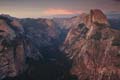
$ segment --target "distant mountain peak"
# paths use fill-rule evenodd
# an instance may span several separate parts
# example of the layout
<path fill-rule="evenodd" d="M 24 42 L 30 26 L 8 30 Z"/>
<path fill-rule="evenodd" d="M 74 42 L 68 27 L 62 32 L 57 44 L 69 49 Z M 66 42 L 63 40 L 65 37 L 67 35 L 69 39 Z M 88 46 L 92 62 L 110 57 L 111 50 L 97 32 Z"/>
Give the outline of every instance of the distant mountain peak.
<path fill-rule="evenodd" d="M 86 24 L 88 28 L 91 26 L 89 25 L 95 24 L 93 23 L 102 24 L 109 25 L 107 18 L 101 10 L 97 9 L 92 9 L 90 12 L 90 14 L 85 16 L 84 20 L 84 24 Z M 89 27 L 88 27 L 88 26 L 89 26 Z"/>
<path fill-rule="evenodd" d="M 107 18 L 101 10 L 97 9 L 94 9 L 90 11 L 91 21 L 94 22 L 100 23 L 103 24 L 108 24 L 108 22 Z"/>
<path fill-rule="evenodd" d="M 67 56 L 68 57 L 73 61 L 73 65 L 70 71 L 72 75 L 78 76 L 77 77 L 78 79 L 76 80 L 120 80 L 120 59 L 120 35 L 120 31 L 115 29 L 113 29 L 110 27 L 108 27 L 108 21 L 106 17 L 101 10 L 95 9 L 90 11 L 90 14 L 85 16 L 83 23 L 81 23 L 76 27 L 71 28 L 65 40 L 61 49 Z M 86 76 L 87 74 L 87 78 Z"/>

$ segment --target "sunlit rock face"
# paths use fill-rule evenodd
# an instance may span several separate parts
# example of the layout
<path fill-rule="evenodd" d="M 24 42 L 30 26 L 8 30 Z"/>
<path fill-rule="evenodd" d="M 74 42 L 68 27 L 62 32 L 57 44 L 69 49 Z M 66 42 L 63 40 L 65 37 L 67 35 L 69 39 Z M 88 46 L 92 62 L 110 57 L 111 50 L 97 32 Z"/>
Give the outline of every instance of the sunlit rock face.
<path fill-rule="evenodd" d="M 39 50 L 34 44 L 25 34 L 24 28 L 23 27 L 21 23 L 16 19 L 12 19 L 12 20 L 9 18 L 5 16 L 0 16 L 0 79 L 2 79 L 6 77 L 15 77 L 19 75 L 24 73 L 28 68 L 28 64 L 26 62 L 27 58 L 30 58 L 34 60 L 39 60 L 41 55 Z"/>
<path fill-rule="evenodd" d="M 7 18 L 5 18 L 2 16 L 0 16 L 0 79 L 1 79 L 7 76 L 8 77 L 15 77 L 15 76 L 23 71 L 23 69 L 25 61 L 24 56 L 25 58 L 23 43 L 22 39 L 18 39 L 20 40 L 16 42 L 14 41 L 16 37 L 17 36 L 15 31 L 12 29 L 10 25 L 8 25 L 7 20 Z"/>
<path fill-rule="evenodd" d="M 62 51 L 73 61 L 73 65 L 71 69 L 71 74 L 72 74 L 78 77 L 78 80 L 119 80 L 120 78 L 120 31 L 111 28 L 106 17 L 101 10 L 95 9 L 96 10 L 91 10 L 89 15 L 88 15 L 83 19 L 83 23 L 79 24 L 80 25 L 70 30 L 62 47 L 61 48 Z"/>
<path fill-rule="evenodd" d="M 102 24 L 108 24 L 107 18 L 103 13 L 102 11 L 95 9 L 97 10 L 91 10 L 90 15 L 91 22 L 96 22 Z"/>
<path fill-rule="evenodd" d="M 16 36 L 15 33 L 8 25 L 4 20 L 0 19 L 0 31 L 1 29 L 0 35 L 5 37 L 9 37 L 9 39 L 12 39 Z"/>
<path fill-rule="evenodd" d="M 85 27 L 89 27 L 87 28 L 91 27 L 92 23 L 96 23 L 109 25 L 107 18 L 103 13 L 103 12 L 97 9 L 93 10 L 92 11 L 91 9 L 90 14 L 86 15 L 83 20 L 83 23 L 87 26 Z"/>

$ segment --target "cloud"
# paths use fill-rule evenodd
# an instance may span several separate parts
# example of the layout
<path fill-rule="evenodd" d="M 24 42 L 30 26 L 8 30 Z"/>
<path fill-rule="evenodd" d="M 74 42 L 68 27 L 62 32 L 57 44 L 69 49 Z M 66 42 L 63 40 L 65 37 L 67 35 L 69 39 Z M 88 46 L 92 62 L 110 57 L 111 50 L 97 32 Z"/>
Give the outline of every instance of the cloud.
<path fill-rule="evenodd" d="M 43 14 L 48 15 L 66 15 L 77 14 L 81 14 L 82 12 L 83 11 L 73 10 L 60 9 L 55 9 L 51 8 L 49 9 L 44 11 Z"/>

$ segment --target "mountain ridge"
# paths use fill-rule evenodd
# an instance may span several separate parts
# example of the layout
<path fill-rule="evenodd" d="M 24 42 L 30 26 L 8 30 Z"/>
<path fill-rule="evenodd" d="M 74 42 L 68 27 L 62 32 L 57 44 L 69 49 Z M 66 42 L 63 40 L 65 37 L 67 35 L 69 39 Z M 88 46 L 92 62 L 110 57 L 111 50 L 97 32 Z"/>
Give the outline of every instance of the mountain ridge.
<path fill-rule="evenodd" d="M 97 9 L 92 9 L 89 14 L 81 14 L 81 15 L 70 18 L 58 19 L 50 19 L 40 18 L 36 19 L 32 18 L 25 18 L 21 19 L 12 17 L 8 15 L 0 15 L 5 18 L 0 18 L 0 60 L 0 79 L 5 78 L 4 80 L 38 80 L 42 79 L 47 80 L 51 80 L 49 79 L 56 80 L 56 79 L 63 80 L 114 80 L 118 80 L 119 78 L 119 55 L 120 35 L 119 37 L 120 31 L 114 28 L 118 27 L 119 29 L 119 25 L 116 26 L 115 24 L 119 24 L 119 19 L 116 20 L 112 19 L 112 20 L 107 18 L 106 16 L 101 10 Z M 60 49 L 58 48 L 61 47 Z"/>
<path fill-rule="evenodd" d="M 120 38 L 119 33 L 120 35 L 120 31 L 111 28 L 108 21 L 106 17 L 101 10 L 95 10 L 97 9 L 90 11 L 90 14 L 86 17 L 85 18 L 85 22 L 83 21 L 85 23 L 80 24 L 77 27 L 70 30 L 62 47 L 61 48 L 62 51 L 66 54 L 67 54 L 67 57 L 73 61 L 71 70 L 71 74 L 76 75 L 78 78 L 78 80 L 118 80 L 120 79 L 119 75 L 120 76 L 119 72 L 120 70 L 119 66 L 115 66 L 118 65 L 119 65 L 119 50 L 120 46 L 119 44 Z M 87 21 L 86 19 L 87 17 Z"/>

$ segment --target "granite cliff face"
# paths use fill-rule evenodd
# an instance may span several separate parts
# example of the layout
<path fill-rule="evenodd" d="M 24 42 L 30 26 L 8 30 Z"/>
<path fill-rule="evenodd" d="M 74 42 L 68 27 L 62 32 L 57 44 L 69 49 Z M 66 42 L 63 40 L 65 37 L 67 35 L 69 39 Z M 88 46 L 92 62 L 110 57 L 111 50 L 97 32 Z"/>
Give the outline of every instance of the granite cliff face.
<path fill-rule="evenodd" d="M 2 79 L 5 80 L 39 80 L 41 79 L 48 80 L 50 79 L 55 80 L 60 78 L 62 80 L 66 77 L 63 76 L 66 75 L 68 76 L 69 65 L 68 61 L 64 55 L 60 53 L 60 52 L 58 49 L 61 39 L 60 41 L 59 34 L 59 30 L 58 32 L 55 26 L 57 26 L 56 25 L 53 20 L 47 19 L 17 19 L 9 17 L 5 15 L 1 15 L 0 18 L 0 80 Z"/>
<path fill-rule="evenodd" d="M 96 9 L 90 11 L 90 14 L 86 15 L 83 20 L 83 23 L 79 24 L 78 26 L 71 29 L 68 34 L 66 40 L 65 40 L 63 45 L 61 48 L 62 51 L 66 54 L 67 54 L 67 57 L 73 61 L 71 71 L 70 69 L 71 74 L 77 76 L 78 78 L 78 80 L 120 80 L 120 42 L 120 31 L 115 29 L 111 28 L 109 23 L 106 17 L 101 10 Z"/>
<path fill-rule="evenodd" d="M 33 35 L 30 35 L 26 33 L 26 30 L 24 30 L 24 26 L 22 26 L 22 24 L 16 19 L 9 17 L 7 17 L 3 15 L 1 15 L 0 18 L 0 79 L 2 79 L 6 77 L 12 77 L 10 78 L 14 77 L 19 76 L 19 75 L 25 73 L 28 69 L 28 72 L 31 68 L 29 59 L 34 61 L 38 61 L 43 59 L 43 57 L 40 51 L 39 44 L 37 46 L 35 42 L 36 42 L 39 40 L 35 41 L 33 38 Z M 44 43 L 44 45 L 47 45 L 47 43 Z M 35 31 L 37 32 L 37 28 Z M 37 34 L 40 35 L 42 34 Z M 53 35 L 52 36 L 53 38 Z"/>
<path fill-rule="evenodd" d="M 102 11 L 96 9 L 90 11 L 90 14 L 81 14 L 80 16 L 76 16 L 69 19 L 61 19 L 57 21 L 54 19 L 41 19 L 43 18 L 34 19 L 30 18 L 20 19 L 8 16 L 9 15 L 0 15 L 0 79 L 7 80 L 119 80 L 120 78 L 120 62 L 119 64 L 120 58 L 120 31 L 113 28 L 113 25 L 111 28 L 111 22 L 115 27 L 116 21 L 111 21 L 110 19 L 110 25 L 109 23 L 106 16 L 104 15 Z M 63 46 L 61 48 L 62 52 L 58 50 L 60 46 L 63 41 L 64 41 L 64 42 Z M 117 25 L 119 22 L 118 21 L 117 19 Z M 65 42 L 64 40 L 65 37 L 66 37 Z M 71 62 L 72 64 L 72 69 L 71 66 Z M 67 38 L 66 36 L 67 33 Z"/>
<path fill-rule="evenodd" d="M 22 38 L 16 39 L 17 37 L 21 37 L 17 35 L 21 33 L 22 33 L 23 29 L 22 31 L 22 26 L 17 24 L 20 22 L 18 22 L 12 21 L 7 18 L 3 16 L 0 16 L 0 79 L 6 77 L 6 76 L 9 77 L 15 77 L 16 75 L 21 73 L 25 68 L 25 58 L 24 49 L 23 45 L 24 47 L 24 42 Z M 17 33 L 11 28 L 17 29 L 18 31 Z M 11 26 L 8 24 L 11 23 Z"/>

